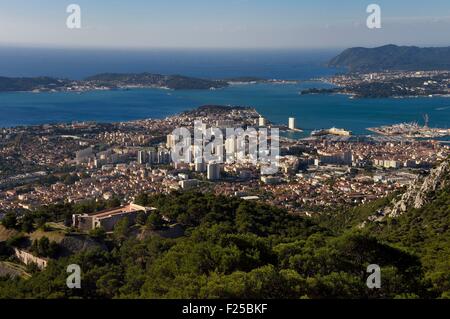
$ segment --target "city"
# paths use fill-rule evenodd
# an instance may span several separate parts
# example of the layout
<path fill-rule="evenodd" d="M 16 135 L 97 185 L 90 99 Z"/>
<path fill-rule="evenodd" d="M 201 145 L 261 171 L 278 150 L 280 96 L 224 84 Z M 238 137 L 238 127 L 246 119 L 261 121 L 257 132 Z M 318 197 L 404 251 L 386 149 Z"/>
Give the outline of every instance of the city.
<path fill-rule="evenodd" d="M 433 141 L 417 141 L 413 139 L 398 137 L 368 136 L 363 137 L 327 135 L 296 140 L 282 138 L 280 142 L 279 173 L 264 177 L 252 161 L 220 164 L 173 163 L 171 153 L 176 143 L 170 131 L 175 127 L 193 127 L 194 120 L 201 120 L 207 127 L 216 126 L 224 128 L 256 126 L 266 123 L 254 109 L 242 108 L 205 106 L 195 110 L 161 120 L 144 120 L 111 124 L 79 123 L 5 129 L 1 133 L 1 150 L 2 166 L 9 169 L 0 171 L 1 202 L 0 209 L 6 211 L 18 209 L 33 209 L 54 203 L 75 203 L 88 200 L 109 199 L 116 196 L 129 203 L 142 192 L 157 193 L 169 193 L 174 190 L 195 189 L 244 198 L 248 197 L 286 208 L 293 213 L 307 215 L 321 209 L 350 206 L 369 202 L 397 191 L 450 156 L 450 145 Z"/>

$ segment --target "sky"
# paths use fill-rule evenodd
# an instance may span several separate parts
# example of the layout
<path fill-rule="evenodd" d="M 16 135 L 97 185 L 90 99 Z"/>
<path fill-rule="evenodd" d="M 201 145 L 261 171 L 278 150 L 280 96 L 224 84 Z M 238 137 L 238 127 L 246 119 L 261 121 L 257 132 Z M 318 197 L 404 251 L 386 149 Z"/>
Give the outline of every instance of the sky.
<path fill-rule="evenodd" d="M 0 46 L 13 46 L 115 48 L 309 48 L 343 48 L 357 46 L 372 47 L 391 43 L 401 45 L 434 46 L 450 46 L 450 0 L 276 0 L 68 0 L 0 0 Z M 368 29 L 365 21 L 369 15 L 366 11 L 367 6 L 374 3 L 381 7 L 382 29 Z M 71 4 L 78 4 L 81 8 L 81 29 L 69 29 L 66 25 L 68 14 L 65 9 Z"/>

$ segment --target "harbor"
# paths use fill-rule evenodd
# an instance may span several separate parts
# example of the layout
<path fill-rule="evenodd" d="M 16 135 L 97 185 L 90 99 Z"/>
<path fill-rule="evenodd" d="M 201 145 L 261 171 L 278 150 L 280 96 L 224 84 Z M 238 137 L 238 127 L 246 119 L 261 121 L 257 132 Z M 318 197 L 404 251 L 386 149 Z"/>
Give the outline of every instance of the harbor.
<path fill-rule="evenodd" d="M 402 136 L 412 138 L 440 138 L 450 136 L 450 129 L 446 128 L 433 128 L 429 127 L 426 120 L 426 124 L 424 126 L 420 126 L 417 122 L 406 123 L 402 123 L 391 125 L 377 127 L 371 128 L 366 129 L 370 131 L 381 135 L 392 136 Z"/>

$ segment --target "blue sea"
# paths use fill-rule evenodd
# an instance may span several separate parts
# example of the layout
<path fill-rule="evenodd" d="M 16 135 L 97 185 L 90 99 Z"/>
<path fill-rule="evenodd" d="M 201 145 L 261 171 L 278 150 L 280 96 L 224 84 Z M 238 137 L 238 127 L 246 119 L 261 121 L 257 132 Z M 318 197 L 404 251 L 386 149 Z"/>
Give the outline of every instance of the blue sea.
<path fill-rule="evenodd" d="M 146 118 L 162 118 L 206 104 L 252 106 L 271 121 L 278 124 L 286 124 L 289 117 L 296 117 L 299 127 L 305 130 L 304 136 L 309 134 L 311 130 L 335 126 L 351 130 L 356 134 L 368 134 L 365 128 L 408 121 L 422 121 L 424 114 L 429 114 L 431 127 L 450 127 L 450 98 L 441 97 L 397 99 L 352 99 L 343 95 L 299 95 L 302 89 L 312 87 L 324 87 L 328 85 L 310 79 L 340 72 L 325 67 L 325 62 L 337 53 L 330 51 L 283 51 L 279 50 L 265 51 L 231 51 L 165 50 L 118 52 L 81 50 L 77 51 L 21 48 L 0 48 L 0 76 L 28 76 L 45 75 L 78 79 L 101 72 L 148 72 L 168 74 L 180 74 L 208 78 L 223 78 L 239 76 L 256 76 L 270 78 L 303 80 L 298 84 L 265 84 L 233 86 L 215 91 L 195 90 L 172 91 L 155 89 L 147 89 L 89 92 L 83 93 L 0 93 L 0 127 L 79 121 L 115 122 Z"/>

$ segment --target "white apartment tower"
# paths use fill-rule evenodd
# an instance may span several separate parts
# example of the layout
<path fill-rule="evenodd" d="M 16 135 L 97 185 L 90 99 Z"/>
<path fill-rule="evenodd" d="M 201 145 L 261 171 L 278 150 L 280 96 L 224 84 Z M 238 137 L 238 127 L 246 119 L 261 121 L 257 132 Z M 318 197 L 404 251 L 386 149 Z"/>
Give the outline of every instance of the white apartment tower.
<path fill-rule="evenodd" d="M 289 129 L 291 130 L 295 130 L 296 128 L 296 118 L 290 117 L 289 120 Z"/>
<path fill-rule="evenodd" d="M 265 118 L 264 117 L 260 117 L 259 120 L 259 124 L 257 124 L 261 127 L 263 127 L 267 125 L 267 122 Z"/>

